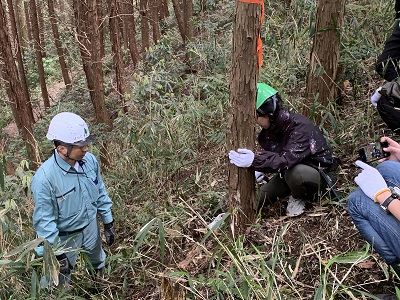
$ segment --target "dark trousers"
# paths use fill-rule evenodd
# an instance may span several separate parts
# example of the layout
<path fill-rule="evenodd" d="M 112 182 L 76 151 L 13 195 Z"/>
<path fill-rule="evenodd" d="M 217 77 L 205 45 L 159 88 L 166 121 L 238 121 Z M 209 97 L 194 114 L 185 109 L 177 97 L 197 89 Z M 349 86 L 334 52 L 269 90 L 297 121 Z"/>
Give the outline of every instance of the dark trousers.
<path fill-rule="evenodd" d="M 379 115 L 389 128 L 399 135 L 400 132 L 400 103 L 395 103 L 395 104 L 391 101 L 385 96 L 382 95 L 378 102 L 377 107 Z"/>
<path fill-rule="evenodd" d="M 324 181 L 321 178 L 319 171 L 312 167 L 303 164 L 299 164 L 284 172 L 282 176 L 279 174 L 275 175 L 270 181 L 262 186 L 260 190 L 259 207 L 260 208 L 265 205 L 268 205 L 291 194 L 294 198 L 312 201 L 316 200 L 318 195 L 318 191 L 325 189 L 326 185 Z"/>

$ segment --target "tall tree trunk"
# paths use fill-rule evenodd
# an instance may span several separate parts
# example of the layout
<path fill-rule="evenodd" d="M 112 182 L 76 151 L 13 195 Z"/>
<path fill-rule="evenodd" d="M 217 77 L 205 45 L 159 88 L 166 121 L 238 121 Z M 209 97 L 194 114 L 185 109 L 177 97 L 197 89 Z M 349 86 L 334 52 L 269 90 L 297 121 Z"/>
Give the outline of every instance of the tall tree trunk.
<path fill-rule="evenodd" d="M 310 66 L 307 81 L 306 92 L 307 104 L 303 107 L 303 112 L 306 116 L 310 116 L 311 108 L 315 103 L 315 99 L 324 106 L 335 99 L 335 82 L 337 74 L 340 46 L 340 34 L 344 16 L 345 0 L 332 1 L 326 0 L 318 0 L 317 9 L 316 26 L 310 58 Z M 315 116 L 315 120 L 318 124 L 322 117 L 320 114 Z"/>
<path fill-rule="evenodd" d="M 38 22 L 39 34 L 41 48 L 42 52 L 42 56 L 45 57 L 47 56 L 46 49 L 45 30 L 45 24 L 44 20 L 43 11 L 42 0 L 39 0 L 36 5 Z"/>
<path fill-rule="evenodd" d="M 36 58 L 39 76 L 39 78 L 44 105 L 46 108 L 50 107 L 50 102 L 48 93 L 46 85 L 44 68 L 43 63 L 42 49 L 40 39 L 37 14 L 36 8 L 36 4 L 35 0 L 30 0 L 30 12 L 31 18 L 34 47 L 36 51 Z"/>
<path fill-rule="evenodd" d="M 168 4 L 168 0 L 161 0 L 160 15 L 160 20 L 163 20 L 167 18 L 170 14 L 169 15 Z"/>
<path fill-rule="evenodd" d="M 230 95 L 230 100 L 232 112 L 228 124 L 227 148 L 235 150 L 239 148 L 253 149 L 255 142 L 255 131 L 254 129 L 255 113 L 256 86 L 258 78 L 258 58 L 256 50 L 257 46 L 257 40 L 260 28 L 261 7 L 257 4 L 251 4 L 238 1 L 236 5 L 236 9 L 233 34 L 233 50 L 231 74 Z M 256 214 L 256 210 L 254 172 L 251 168 L 238 168 L 233 164 L 229 164 L 229 194 L 230 210 L 232 213 L 232 224 L 236 231 L 243 232 L 245 226 L 254 222 Z"/>
<path fill-rule="evenodd" d="M 151 23 L 153 31 L 153 41 L 156 45 L 158 43 L 161 38 L 159 23 L 159 14 L 160 4 L 160 0 L 153 0 L 152 2 L 152 6 L 150 7 L 151 17 Z"/>
<path fill-rule="evenodd" d="M 184 18 L 184 24 L 186 39 L 186 41 L 191 41 L 193 38 L 193 23 L 192 25 L 193 19 L 193 4 L 192 0 L 184 0 L 183 4 L 184 12 L 183 14 Z"/>
<path fill-rule="evenodd" d="M 121 101 L 123 111 L 128 112 L 125 102 L 126 85 L 125 81 L 123 60 L 122 56 L 121 45 L 121 33 L 118 20 L 119 16 L 117 9 L 118 5 L 117 0 L 108 0 L 109 10 L 109 23 L 110 37 L 112 45 L 113 59 L 116 76 L 117 92 Z"/>
<path fill-rule="evenodd" d="M 27 113 L 29 117 L 29 121 L 33 124 L 35 121 L 28 88 L 24 67 L 22 54 L 20 44 L 20 40 L 17 28 L 15 15 L 13 7 L 12 0 L 7 0 L 9 15 L 11 31 L 12 35 L 12 39 L 15 43 L 14 47 L 16 54 L 18 71 L 19 73 L 19 77 L 21 81 L 21 85 L 23 96 L 22 101 L 26 101 L 25 105 L 27 109 Z"/>
<path fill-rule="evenodd" d="M 40 158 L 36 151 L 37 146 L 32 134 L 32 128 L 26 105 L 27 101 L 23 100 L 24 94 L 23 94 L 17 67 L 13 58 L 12 49 L 9 36 L 7 30 L 6 20 L 2 0 L 0 0 L 0 54 L 3 58 L 5 76 L 9 83 L 9 93 L 14 94 L 9 101 L 16 101 L 16 105 L 19 115 L 22 127 L 22 133 L 26 142 L 26 146 L 29 159 L 34 163 L 33 168 L 37 168 Z"/>
<path fill-rule="evenodd" d="M 128 36 L 129 47 L 130 55 L 134 67 L 136 67 L 139 61 L 139 53 L 136 42 L 135 38 L 136 32 L 134 15 L 134 11 L 132 3 L 125 3 L 124 5 L 125 9 L 123 10 L 127 13 L 123 16 L 124 27 L 128 28 L 130 33 Z"/>
<path fill-rule="evenodd" d="M 27 26 L 28 40 L 31 41 L 33 40 L 32 34 L 31 19 L 29 11 L 29 3 L 25 1 L 23 3 L 24 7 L 24 11 L 26 23 Z"/>
<path fill-rule="evenodd" d="M 132 34 L 131 28 L 128 28 L 125 24 L 124 20 L 126 15 L 129 13 L 125 10 L 125 6 L 131 4 L 124 1 L 118 0 L 117 3 L 117 10 L 119 13 L 118 18 L 118 22 L 122 37 L 121 43 L 123 44 L 124 48 L 125 49 L 129 49 L 129 40 L 128 36 Z"/>
<path fill-rule="evenodd" d="M 64 56 L 64 52 L 62 46 L 59 33 L 58 28 L 57 18 L 55 12 L 53 0 L 48 0 L 48 7 L 50 20 L 53 34 L 54 40 L 56 47 L 60 66 L 64 82 L 65 85 L 67 89 L 71 89 L 71 80 L 69 76 L 68 69 L 65 60 Z"/>
<path fill-rule="evenodd" d="M 148 6 L 148 0 L 140 0 L 140 5 L 141 25 L 141 32 L 142 48 L 142 52 L 145 52 L 150 46 L 149 27 Z"/>
<path fill-rule="evenodd" d="M 102 3 L 102 0 L 96 0 L 97 2 L 96 9 L 97 7 L 97 14 L 96 19 L 97 17 L 98 25 L 99 29 L 97 31 L 99 35 L 99 40 L 102 41 L 100 44 L 100 55 L 101 59 L 104 58 L 105 54 L 105 49 L 104 42 L 103 44 L 105 33 L 106 27 L 104 23 L 105 23 L 105 19 L 104 17 L 106 13 L 104 11 Z M 105 0 L 108 1 L 110 0 Z"/>
<path fill-rule="evenodd" d="M 103 123 L 106 127 L 106 131 L 112 131 L 112 123 L 105 105 L 104 88 L 103 90 L 104 81 L 102 69 L 102 56 L 101 51 L 103 42 L 99 33 L 98 4 L 98 0 L 73 0 L 75 19 L 80 48 L 84 71 L 86 76 L 87 84 L 89 89 L 91 101 L 95 111 L 97 123 Z M 104 166 L 109 166 L 109 160 L 106 143 L 102 143 L 100 158 Z"/>
<path fill-rule="evenodd" d="M 17 0 L 16 9 L 16 19 L 20 40 L 20 44 L 22 49 L 26 48 L 28 45 L 29 39 L 27 27 L 27 23 L 24 12 L 24 5 L 23 0 Z"/>
<path fill-rule="evenodd" d="M 179 0 L 172 0 L 174 10 L 177 21 L 179 31 L 181 36 L 184 43 L 186 43 L 187 38 L 186 35 L 185 26 L 185 22 L 183 14 L 183 11 L 179 3 Z"/>

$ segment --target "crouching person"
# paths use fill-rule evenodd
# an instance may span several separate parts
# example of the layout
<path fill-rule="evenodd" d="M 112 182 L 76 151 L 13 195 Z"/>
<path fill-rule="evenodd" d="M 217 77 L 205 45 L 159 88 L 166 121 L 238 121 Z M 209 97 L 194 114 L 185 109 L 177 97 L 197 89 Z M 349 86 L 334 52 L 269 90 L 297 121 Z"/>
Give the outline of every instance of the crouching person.
<path fill-rule="evenodd" d="M 321 170 L 333 169 L 334 158 L 322 133 L 308 118 L 302 115 L 290 112 L 283 108 L 281 97 L 275 89 L 264 83 L 258 83 L 256 105 L 257 123 L 263 128 L 258 136 L 259 145 L 264 149 L 260 152 L 256 153 L 248 149 L 230 150 L 229 155 L 230 162 L 239 167 L 252 167 L 256 172 L 256 178 L 262 178 L 261 173 L 275 173 L 271 180 L 261 187 L 261 195 L 259 201 L 259 209 L 276 201 L 290 195 L 287 208 L 287 216 L 298 216 L 304 212 L 306 201 L 316 201 L 319 192 L 325 188 L 326 183 L 321 174 Z"/>
<path fill-rule="evenodd" d="M 382 137 L 380 142 L 388 142 L 388 147 L 382 150 L 390 153 L 390 156 L 381 160 L 379 165 L 375 168 L 360 161 L 355 162 L 363 170 L 354 178 L 359 188 L 349 195 L 349 213 L 355 225 L 363 237 L 388 264 L 393 267 L 394 271 L 400 276 L 400 190 L 398 189 L 400 186 L 400 145 L 393 140 L 387 137 Z"/>
<path fill-rule="evenodd" d="M 78 255 L 78 248 L 86 251 L 92 265 L 91 269 L 96 274 L 101 274 L 105 265 L 106 255 L 102 247 L 99 225 L 97 219 L 97 214 L 101 217 L 107 244 L 112 245 L 114 241 L 114 233 L 113 220 L 111 208 L 112 202 L 107 193 L 101 176 L 98 162 L 94 155 L 88 152 L 88 147 L 92 140 L 87 124 L 80 116 L 69 112 L 63 112 L 58 114 L 51 120 L 46 137 L 54 143 L 53 155 L 43 163 L 41 167 L 37 170 L 32 180 L 31 186 L 34 203 L 33 222 L 34 228 L 38 236 L 45 239 L 52 245 L 58 240 L 60 244 L 65 243 L 64 249 L 75 249 L 71 251 L 60 251 L 55 254 L 60 266 L 59 284 L 64 285 L 68 283 Z M 36 250 L 40 256 L 43 252 L 43 245 Z M 41 281 L 44 286 L 53 284 Z"/>

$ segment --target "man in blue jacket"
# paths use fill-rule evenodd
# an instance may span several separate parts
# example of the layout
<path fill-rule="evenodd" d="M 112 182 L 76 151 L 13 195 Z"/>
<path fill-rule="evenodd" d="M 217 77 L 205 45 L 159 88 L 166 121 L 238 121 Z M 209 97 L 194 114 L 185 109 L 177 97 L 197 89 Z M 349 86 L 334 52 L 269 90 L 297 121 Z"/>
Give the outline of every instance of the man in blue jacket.
<path fill-rule="evenodd" d="M 107 243 L 110 247 L 114 241 L 114 234 L 113 219 L 111 210 L 112 202 L 108 195 L 100 173 L 100 168 L 97 160 L 94 155 L 88 152 L 88 147 L 92 140 L 87 124 L 80 116 L 69 112 L 63 112 L 56 115 L 51 121 L 46 137 L 54 143 L 53 156 L 46 160 L 36 172 L 32 180 L 31 187 L 35 204 L 33 216 L 33 225 L 38 236 L 46 239 L 55 248 L 65 243 L 61 250 L 57 250 L 56 257 L 60 265 L 59 284 L 64 284 L 68 283 L 78 255 L 78 249 L 86 251 L 90 259 L 92 275 L 102 275 L 105 263 L 106 255 L 102 247 L 97 215 L 101 218 Z M 40 256 L 43 252 L 43 247 L 38 247 L 37 251 Z"/>

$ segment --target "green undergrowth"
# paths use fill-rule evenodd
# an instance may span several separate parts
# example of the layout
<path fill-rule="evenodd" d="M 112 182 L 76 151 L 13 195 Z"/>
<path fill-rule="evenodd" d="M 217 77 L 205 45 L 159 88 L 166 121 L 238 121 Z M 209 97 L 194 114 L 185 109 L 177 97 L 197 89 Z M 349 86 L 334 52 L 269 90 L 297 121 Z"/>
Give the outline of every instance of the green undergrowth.
<path fill-rule="evenodd" d="M 177 31 L 169 29 L 161 41 L 147 52 L 144 59 L 130 76 L 130 91 L 126 96 L 129 112 L 122 115 L 116 95 L 107 95 L 107 104 L 114 121 L 114 130 L 103 135 L 101 126 L 95 124 L 87 93 L 77 87 L 62 94 L 63 100 L 52 106 L 35 126 L 34 135 L 40 143 L 39 153 L 46 159 L 52 147 L 44 138 L 48 122 L 55 113 L 66 109 L 81 114 L 90 124 L 91 132 L 108 142 L 112 166 L 102 175 L 114 204 L 113 211 L 117 232 L 116 244 L 105 248 L 108 255 L 105 280 L 93 282 L 85 268 L 85 255 L 81 255 L 69 289 L 42 289 L 39 282 L 42 275 L 50 276 L 54 270 L 52 255 L 36 258 L 33 251 L 37 242 L 31 220 L 33 204 L 29 194 L 29 179 L 33 174 L 21 163 L 15 176 L 2 176 L 5 180 L 0 195 L 0 299 L 159 299 L 162 287 L 170 286 L 185 299 L 307 299 L 373 299 L 375 290 L 395 292 L 393 274 L 359 236 L 344 209 L 333 200 L 326 197 L 319 199 L 317 207 L 309 216 L 290 220 L 278 218 L 260 219 L 243 234 L 233 238 L 228 214 L 215 231 L 206 227 L 219 213 L 228 211 L 227 195 L 228 164 L 226 142 L 229 113 L 229 90 L 232 24 L 227 16 L 233 16 L 233 5 L 220 1 L 204 1 L 214 9 L 208 15 L 198 14 L 194 19 L 199 38 L 183 47 Z M 354 189 L 353 179 L 357 145 L 377 139 L 384 127 L 369 101 L 369 96 L 381 82 L 374 72 L 374 62 L 385 39 L 385 27 L 392 19 L 392 4 L 381 1 L 349 1 L 346 8 L 346 18 L 342 34 L 340 63 L 342 70 L 338 84 L 343 96 L 342 102 L 322 107 L 315 103 L 312 113 L 324 112 L 320 126 L 334 151 L 343 161 L 338 173 L 339 187 L 345 203 L 345 196 Z M 262 34 L 264 58 L 259 78 L 279 90 L 287 107 L 295 111 L 300 109 L 308 68 L 310 48 L 315 20 L 315 1 L 297 0 L 287 6 L 267 0 Z M 370 270 L 361 268 L 360 263 L 373 265 Z M 83 82 L 83 77 L 76 73 L 76 81 Z M 96 143 L 90 150 L 99 153 Z M 345 89 L 342 84 L 346 79 L 350 83 Z"/>

